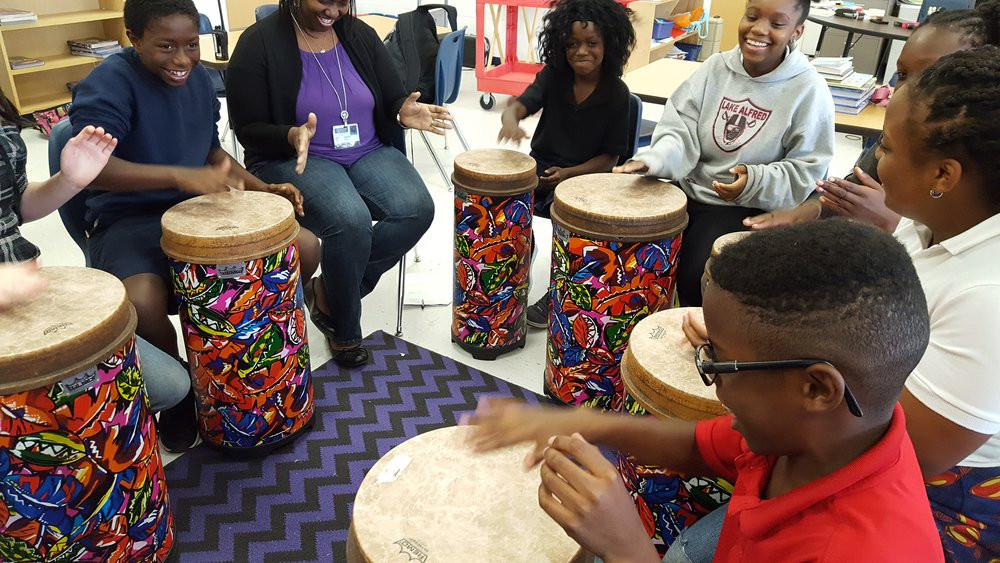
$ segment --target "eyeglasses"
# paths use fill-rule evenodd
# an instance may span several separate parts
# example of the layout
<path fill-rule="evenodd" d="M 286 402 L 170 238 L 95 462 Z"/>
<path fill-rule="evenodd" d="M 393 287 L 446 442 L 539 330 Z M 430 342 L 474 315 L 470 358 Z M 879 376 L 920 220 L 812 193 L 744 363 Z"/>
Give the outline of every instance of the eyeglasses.
<path fill-rule="evenodd" d="M 706 343 L 695 348 L 694 358 L 696 367 L 702 379 L 706 386 L 712 386 L 716 381 L 718 374 L 748 371 L 773 370 L 803 368 L 822 363 L 831 364 L 825 360 L 805 359 L 769 361 L 753 361 L 747 362 L 733 361 L 719 362 L 710 343 Z M 844 385 L 844 398 L 850 412 L 857 417 L 863 417 L 863 412 L 845 380 Z"/>

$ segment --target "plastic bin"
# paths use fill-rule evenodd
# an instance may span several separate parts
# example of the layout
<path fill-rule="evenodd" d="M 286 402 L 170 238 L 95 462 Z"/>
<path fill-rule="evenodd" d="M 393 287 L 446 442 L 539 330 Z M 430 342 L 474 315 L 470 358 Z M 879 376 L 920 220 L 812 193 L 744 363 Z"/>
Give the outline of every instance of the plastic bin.
<path fill-rule="evenodd" d="M 697 61 L 700 55 L 702 48 L 702 44 L 676 43 L 675 46 L 686 53 L 684 61 Z"/>
<path fill-rule="evenodd" d="M 652 39 L 657 40 L 661 40 L 670 38 L 674 27 L 674 21 L 661 18 L 658 18 L 654 20 L 652 35 Z"/>

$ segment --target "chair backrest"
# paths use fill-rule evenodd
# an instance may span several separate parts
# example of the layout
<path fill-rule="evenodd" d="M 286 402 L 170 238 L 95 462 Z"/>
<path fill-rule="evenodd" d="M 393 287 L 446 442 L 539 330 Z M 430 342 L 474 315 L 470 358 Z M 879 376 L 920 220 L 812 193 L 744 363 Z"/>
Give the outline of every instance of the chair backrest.
<path fill-rule="evenodd" d="M 199 35 L 207 34 L 211 33 L 213 29 L 211 22 L 208 16 L 199 12 Z"/>
<path fill-rule="evenodd" d="M 436 61 L 435 104 L 439 105 L 452 103 L 456 100 L 459 93 L 462 73 L 466 27 L 448 34 L 441 40 Z"/>
<path fill-rule="evenodd" d="M 278 10 L 278 4 L 265 4 L 259 6 L 255 8 L 255 21 L 259 21 L 269 16 Z"/>
<path fill-rule="evenodd" d="M 939 10 L 954 9 L 970 9 L 975 7 L 976 0 L 924 0 L 920 8 L 917 19 L 918 22 L 923 22 L 928 14 Z"/>
<path fill-rule="evenodd" d="M 58 211 L 63 224 L 72 239 L 80 248 L 86 258 L 86 234 L 87 226 L 85 218 L 86 210 L 86 201 L 90 194 L 88 190 L 82 190 L 81 192 L 62 205 Z M 49 173 L 53 175 L 59 172 L 61 155 L 63 149 L 72 136 L 72 127 L 68 117 L 59 122 L 52 128 L 48 143 Z"/>
<path fill-rule="evenodd" d="M 640 132 L 642 121 L 642 113 L 643 109 L 641 99 L 636 95 L 630 93 L 628 122 L 629 126 L 628 143 L 630 150 L 629 158 L 635 155 L 639 147 L 639 143 L 641 135 Z M 620 159 L 619 164 L 621 164 L 628 158 Z"/>

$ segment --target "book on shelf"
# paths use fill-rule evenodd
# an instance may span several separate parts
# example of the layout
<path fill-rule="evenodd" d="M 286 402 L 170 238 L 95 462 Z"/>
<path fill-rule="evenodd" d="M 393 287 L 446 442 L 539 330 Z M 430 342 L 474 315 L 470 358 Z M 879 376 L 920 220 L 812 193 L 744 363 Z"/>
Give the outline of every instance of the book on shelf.
<path fill-rule="evenodd" d="M 823 75 L 829 75 L 843 77 L 850 75 L 853 71 L 853 61 L 852 57 L 816 57 L 811 62 L 814 68 Z"/>
<path fill-rule="evenodd" d="M 846 90 L 865 91 L 875 86 L 875 76 L 870 74 L 855 72 L 842 80 L 827 82 L 831 90 L 837 89 Z"/>
<path fill-rule="evenodd" d="M 4 8 L 0 8 L 0 25 L 30 23 L 37 22 L 37 15 L 33 12 L 29 11 Z"/>
<path fill-rule="evenodd" d="M 70 50 L 70 54 L 76 56 L 81 56 L 97 58 L 101 59 L 105 59 L 122 50 L 121 48 L 113 51 L 99 52 L 75 49 L 75 48 Z"/>
<path fill-rule="evenodd" d="M 37 58 L 33 58 L 17 56 L 12 56 L 8 59 L 11 69 L 15 70 L 34 67 L 42 66 L 45 64 L 43 60 Z"/>
<path fill-rule="evenodd" d="M 67 43 L 70 48 L 75 48 L 85 50 L 97 50 L 111 48 L 120 48 L 119 40 L 107 39 L 96 37 L 88 37 L 83 38 L 67 40 Z"/>
<path fill-rule="evenodd" d="M 861 105 L 857 106 L 850 106 L 835 104 L 835 112 L 844 114 L 857 115 L 863 112 L 867 107 L 869 103 L 869 99 L 865 99 Z"/>

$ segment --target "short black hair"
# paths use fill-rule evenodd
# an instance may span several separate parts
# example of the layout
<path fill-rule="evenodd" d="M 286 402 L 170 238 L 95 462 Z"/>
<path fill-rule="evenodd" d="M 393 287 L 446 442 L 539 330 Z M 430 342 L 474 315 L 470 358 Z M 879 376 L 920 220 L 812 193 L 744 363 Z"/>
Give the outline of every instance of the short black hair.
<path fill-rule="evenodd" d="M 769 359 L 823 359 L 834 365 L 848 381 L 863 409 L 879 413 L 891 408 L 901 392 L 906 378 L 922 358 L 929 340 L 929 317 L 925 296 L 909 254 L 892 236 L 866 224 L 838 218 L 757 232 L 726 247 L 710 262 L 710 281 L 746 308 L 751 322 L 747 328 L 751 344 Z"/>
<path fill-rule="evenodd" d="M 192 0 L 126 0 L 123 11 L 125 28 L 135 36 L 141 38 L 153 21 L 176 14 L 189 15 L 198 27 L 200 15 Z"/>
<path fill-rule="evenodd" d="M 927 108 L 926 117 L 919 112 L 908 111 L 908 128 L 915 132 L 916 141 L 923 149 L 954 158 L 989 190 L 986 196 L 990 204 L 1000 208 L 1000 191 L 995 178 L 996 166 L 1000 159 L 1000 100 L 1000 46 L 986 45 L 974 49 L 956 52 L 941 58 L 923 72 L 917 82 L 906 86 L 913 102 Z"/>
<path fill-rule="evenodd" d="M 796 0 L 797 8 L 800 13 L 799 19 L 796 24 L 796 26 L 801 25 L 805 22 L 810 12 L 811 0 Z M 749 4 L 749 0 L 747 0 L 747 4 Z"/>
<path fill-rule="evenodd" d="M 572 34 L 572 27 L 575 22 L 595 25 L 603 38 L 604 54 L 601 72 L 605 76 L 621 77 L 636 41 L 635 32 L 630 19 L 632 12 L 614 0 L 556 0 L 551 4 L 552 9 L 543 17 L 543 28 L 539 36 L 539 47 L 542 62 L 554 70 L 562 72 L 571 72 L 566 56 L 566 50 Z"/>
<path fill-rule="evenodd" d="M 355 0 L 350 0 L 348 14 L 348 16 L 340 19 L 335 26 L 335 30 L 343 26 L 345 30 L 349 29 L 353 22 L 356 16 L 356 4 Z M 295 17 L 293 10 L 298 10 L 299 4 L 301 0 L 279 0 L 278 3 L 279 12 Z"/>
<path fill-rule="evenodd" d="M 970 48 L 978 47 L 984 45 L 995 45 L 1000 44 L 1000 0 L 990 0 L 982 3 L 974 9 L 941 10 L 928 15 L 918 29 L 944 29 L 959 34 Z"/>

